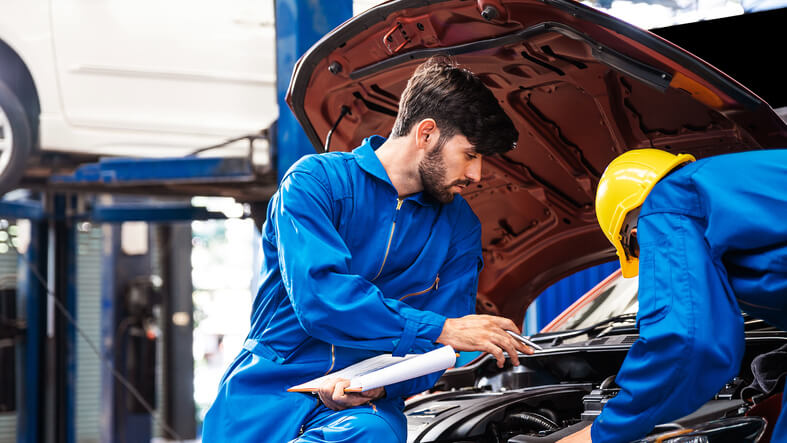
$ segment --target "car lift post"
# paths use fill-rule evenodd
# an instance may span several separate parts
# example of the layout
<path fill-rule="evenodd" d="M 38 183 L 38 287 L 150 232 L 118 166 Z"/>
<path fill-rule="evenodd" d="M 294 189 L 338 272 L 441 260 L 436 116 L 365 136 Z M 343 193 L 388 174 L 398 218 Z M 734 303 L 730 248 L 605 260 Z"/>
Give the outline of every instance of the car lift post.
<path fill-rule="evenodd" d="M 75 441 L 75 388 L 74 382 L 76 375 L 76 330 L 55 305 L 58 301 L 74 319 L 76 316 L 76 227 L 71 216 L 77 198 L 67 195 L 56 194 L 50 195 L 47 203 L 50 208 L 48 240 L 47 281 L 49 285 L 47 301 L 47 330 L 45 366 L 46 370 L 44 389 L 47 421 L 56 425 L 46 427 L 45 442 L 65 442 L 70 443 Z"/>
<path fill-rule="evenodd" d="M 117 308 L 123 304 L 126 282 L 136 277 L 150 275 L 150 256 L 127 256 L 120 251 L 119 234 L 122 221 L 149 221 L 161 223 L 162 243 L 165 247 L 163 310 L 164 385 L 169 403 L 158 409 L 164 420 L 183 438 L 194 438 L 196 431 L 193 401 L 193 372 L 191 352 L 191 321 L 184 324 L 172 324 L 173 314 L 185 312 L 191 319 L 190 221 L 226 218 L 221 214 L 187 204 L 122 203 L 95 207 L 89 212 L 78 213 L 74 195 L 44 194 L 40 200 L 0 201 L 0 217 L 30 220 L 30 242 L 18 264 L 17 312 L 26 325 L 16 371 L 20 380 L 17 398 L 17 442 L 35 441 L 71 443 L 75 441 L 76 342 L 76 330 L 54 304 L 55 297 L 76 320 L 76 226 L 81 222 L 108 223 L 106 243 L 113 247 L 104 251 L 102 308 L 103 312 L 102 339 L 98 345 L 104 358 L 111 358 L 115 368 L 122 369 L 126 362 L 112 342 L 116 337 L 120 314 Z M 151 438 L 151 418 L 149 414 L 130 411 L 128 395 L 103 364 L 103 401 L 105 416 L 102 441 L 143 441 Z"/>
<path fill-rule="evenodd" d="M 46 339 L 46 317 L 47 291 L 35 275 L 36 272 L 45 272 L 47 265 L 47 255 L 48 223 L 40 202 L 13 203 L 4 202 L 0 204 L 0 217 L 30 220 L 30 242 L 19 261 L 17 285 L 17 310 L 20 318 L 25 320 L 26 327 L 22 349 L 17 360 L 16 376 L 21 379 L 17 399 L 17 442 L 43 441 L 41 422 L 44 418 L 44 343 Z"/>
<path fill-rule="evenodd" d="M 194 323 L 193 312 L 193 292 L 191 258 L 192 232 L 190 222 L 164 224 L 157 227 L 163 278 L 163 297 L 161 310 L 162 324 L 162 350 L 163 398 L 168 399 L 194 398 L 194 360 L 192 347 Z M 170 425 L 180 438 L 189 439 L 196 438 L 196 429 L 195 406 L 193 401 L 186 403 L 182 401 L 164 405 L 162 414 L 164 421 Z M 164 436 L 169 439 L 176 439 L 176 435 L 170 435 L 165 431 Z"/>
<path fill-rule="evenodd" d="M 191 232 L 190 221 L 223 218 L 224 214 L 211 212 L 185 204 L 175 205 L 157 205 L 146 202 L 120 201 L 109 205 L 97 205 L 90 214 L 91 221 L 105 224 L 105 241 L 109 246 L 104 252 L 102 278 L 102 331 L 104 354 L 112 357 L 115 368 L 127 368 L 129 354 L 124 344 L 133 338 L 128 337 L 122 326 L 129 315 L 127 300 L 130 285 L 151 278 L 153 270 L 151 251 L 154 245 L 149 241 L 147 253 L 131 254 L 123 250 L 121 237 L 124 222 L 147 222 L 148 229 L 157 229 L 163 281 L 160 294 L 162 335 L 156 346 L 161 346 L 162 390 L 163 404 L 155 405 L 153 397 L 147 400 L 177 435 L 162 429 L 163 436 L 168 439 L 192 439 L 196 437 L 195 407 L 193 401 L 193 367 L 192 344 L 193 316 L 191 272 Z M 102 404 L 113 406 L 104 409 L 106 426 L 102 429 L 102 441 L 125 442 L 150 441 L 152 434 L 151 417 L 105 367 L 102 379 Z M 148 234 L 145 241 L 150 240 L 152 236 Z"/>
<path fill-rule="evenodd" d="M 353 0 L 325 0 L 316 2 L 311 0 L 275 0 L 276 12 L 277 92 L 279 114 L 276 138 L 276 165 L 279 181 L 292 164 L 304 155 L 315 153 L 314 148 L 285 101 L 286 94 L 295 63 L 311 46 L 333 29 L 353 16 Z"/>
<path fill-rule="evenodd" d="M 58 302 L 71 316 L 76 317 L 75 266 L 76 259 L 75 230 L 70 214 L 75 200 L 71 195 L 55 194 L 44 196 L 44 203 L 36 201 L 16 202 L 0 202 L 0 216 L 30 220 L 30 243 L 19 261 L 18 296 L 18 311 L 26 324 L 24 352 L 20 353 L 17 373 L 24 380 L 20 387 L 17 434 L 17 442 L 33 441 L 74 443 L 74 384 L 76 361 L 75 330 L 54 305 Z"/>
<path fill-rule="evenodd" d="M 121 246 L 122 224 L 110 224 L 104 228 L 104 246 L 102 250 L 101 295 L 101 351 L 105 358 L 110 358 L 115 369 L 126 377 L 127 351 L 125 344 L 132 338 L 128 337 L 129 326 L 126 321 L 128 314 L 125 304 L 127 287 L 134 279 L 147 277 L 151 273 L 148 235 L 144 238 L 146 252 L 137 254 L 126 254 Z M 121 443 L 128 443 L 136 441 L 150 441 L 152 435 L 151 416 L 147 412 L 132 411 L 128 406 L 135 401 L 126 388 L 115 379 L 111 371 L 105 365 L 101 367 L 102 399 L 102 441 L 111 441 Z"/>

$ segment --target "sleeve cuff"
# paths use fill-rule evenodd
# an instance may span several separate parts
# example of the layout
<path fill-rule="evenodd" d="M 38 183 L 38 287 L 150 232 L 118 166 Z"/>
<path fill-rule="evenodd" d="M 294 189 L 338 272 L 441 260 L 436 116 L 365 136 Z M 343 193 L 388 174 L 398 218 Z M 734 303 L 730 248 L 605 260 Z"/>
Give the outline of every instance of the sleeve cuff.
<path fill-rule="evenodd" d="M 393 350 L 392 355 L 396 357 L 400 357 L 406 355 L 411 349 L 416 337 L 417 327 L 417 323 L 411 319 L 407 319 L 405 325 L 404 330 L 400 339 Z"/>
<path fill-rule="evenodd" d="M 403 333 L 401 337 L 396 344 L 392 353 L 393 356 L 403 356 L 409 353 L 413 352 L 413 348 L 417 338 L 425 338 L 431 342 L 435 342 L 442 332 L 443 326 L 446 319 L 444 316 L 428 311 L 423 311 L 419 322 L 409 317 L 406 321 Z"/>
<path fill-rule="evenodd" d="M 425 318 L 421 325 L 419 336 L 426 338 L 432 342 L 436 342 L 442 332 L 446 318 L 446 317 L 432 312 L 428 312 L 429 315 Z"/>

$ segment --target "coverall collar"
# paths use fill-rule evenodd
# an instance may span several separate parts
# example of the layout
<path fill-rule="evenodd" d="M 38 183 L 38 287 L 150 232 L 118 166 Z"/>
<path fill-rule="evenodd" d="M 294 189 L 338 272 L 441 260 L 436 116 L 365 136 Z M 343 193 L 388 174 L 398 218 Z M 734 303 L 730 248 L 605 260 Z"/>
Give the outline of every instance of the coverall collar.
<path fill-rule="evenodd" d="M 385 138 L 377 135 L 373 135 L 363 140 L 362 144 L 353 151 L 355 157 L 357 162 L 362 169 L 369 174 L 389 184 L 395 193 L 396 191 L 384 167 L 374 151 L 378 148 L 385 142 Z M 436 200 L 424 192 L 419 192 L 405 198 L 404 200 L 411 200 L 418 203 L 423 206 L 435 206 L 439 204 Z"/>

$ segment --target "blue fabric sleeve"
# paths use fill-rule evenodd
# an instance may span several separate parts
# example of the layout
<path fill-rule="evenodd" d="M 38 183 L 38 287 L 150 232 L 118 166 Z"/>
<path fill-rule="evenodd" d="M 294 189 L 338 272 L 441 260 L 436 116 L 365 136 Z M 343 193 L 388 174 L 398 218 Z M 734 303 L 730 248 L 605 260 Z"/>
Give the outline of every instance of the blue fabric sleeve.
<path fill-rule="evenodd" d="M 703 236 L 704 224 L 701 219 L 672 213 L 654 213 L 640 217 L 638 228 L 640 246 L 638 323 L 641 337 L 631 348 L 616 378 L 621 390 L 605 407 L 593 424 L 591 433 L 593 442 L 626 442 L 645 436 L 654 426 L 689 414 L 707 401 L 738 372 L 744 348 L 743 321 L 720 260 L 712 257 Z"/>
<path fill-rule="evenodd" d="M 741 308 L 748 313 L 783 329 L 787 328 L 787 222 L 787 150 L 765 150 L 715 157 L 692 176 L 700 191 L 709 216 L 705 236 L 715 256 L 720 256 L 728 272 L 729 281 Z M 740 171 L 748 171 L 749 179 L 729 180 Z"/>
<path fill-rule="evenodd" d="M 361 276 L 352 274 L 349 269 L 351 254 L 334 224 L 334 203 L 328 187 L 313 174 L 295 170 L 285 177 L 273 202 L 277 244 L 281 275 L 296 316 L 300 324 L 308 334 L 323 341 L 340 346 L 389 352 L 399 356 L 410 352 L 413 347 L 427 348 L 437 339 L 441 332 L 446 317 L 433 312 L 417 310 L 398 300 L 386 298 L 376 286 Z"/>
<path fill-rule="evenodd" d="M 482 267 L 481 250 L 481 234 L 480 223 L 476 222 L 473 227 L 466 231 L 461 230 L 463 238 L 453 243 L 450 256 L 454 257 L 441 267 L 441 284 L 438 290 L 440 297 L 447 301 L 442 312 L 449 318 L 456 318 L 475 313 L 475 304 L 478 282 L 478 275 Z M 397 396 L 405 398 L 424 391 L 430 389 L 445 371 L 435 373 L 394 384 L 386 387 L 386 396 L 391 397 Z M 473 215 L 471 220 L 478 220 Z"/>

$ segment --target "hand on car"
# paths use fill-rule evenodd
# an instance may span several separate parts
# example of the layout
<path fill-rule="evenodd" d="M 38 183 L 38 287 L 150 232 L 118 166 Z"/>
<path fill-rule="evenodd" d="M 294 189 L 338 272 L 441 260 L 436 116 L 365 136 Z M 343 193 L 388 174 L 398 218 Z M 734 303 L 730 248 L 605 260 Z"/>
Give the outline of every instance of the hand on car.
<path fill-rule="evenodd" d="M 358 393 L 352 392 L 345 393 L 343 390 L 351 385 L 349 380 L 337 378 L 326 381 L 320 388 L 318 392 L 319 398 L 326 407 L 335 411 L 339 411 L 364 404 L 376 399 L 381 398 L 385 395 L 385 391 L 384 387 L 377 388 Z"/>
<path fill-rule="evenodd" d="M 515 366 L 519 365 L 518 352 L 526 354 L 532 354 L 534 350 L 515 339 L 505 331 L 509 330 L 519 333 L 520 331 L 511 319 L 488 315 L 469 315 L 459 318 L 451 318 L 446 320 L 441 334 L 436 341 L 439 343 L 452 346 L 456 351 L 484 351 L 494 355 L 497 360 L 498 366 L 502 368 L 505 363 L 504 350 L 508 355 Z"/>
<path fill-rule="evenodd" d="M 589 425 L 582 429 L 558 441 L 558 443 L 591 443 L 591 426 Z"/>

